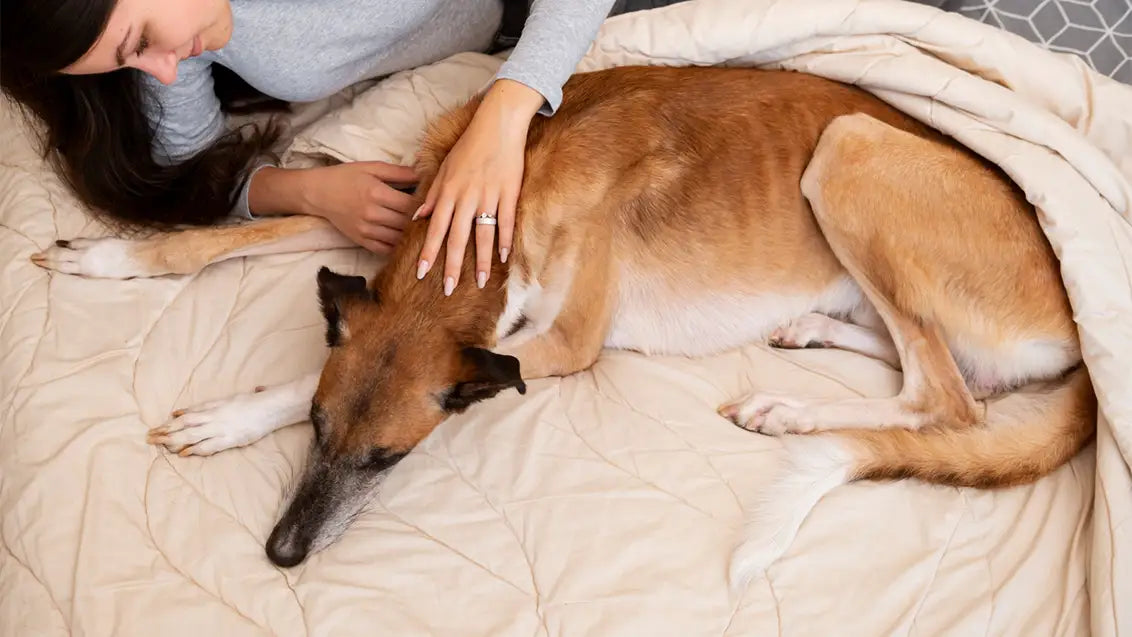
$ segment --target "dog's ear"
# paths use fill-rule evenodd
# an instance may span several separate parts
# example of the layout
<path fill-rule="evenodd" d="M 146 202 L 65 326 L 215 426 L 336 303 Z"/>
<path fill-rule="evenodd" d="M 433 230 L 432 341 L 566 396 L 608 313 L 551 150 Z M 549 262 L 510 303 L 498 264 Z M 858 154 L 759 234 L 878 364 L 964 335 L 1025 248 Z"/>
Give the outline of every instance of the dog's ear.
<path fill-rule="evenodd" d="M 526 386 L 521 377 L 519 360 L 513 356 L 496 354 L 485 349 L 477 347 L 465 347 L 462 352 L 468 378 L 456 384 L 444 401 L 444 410 L 459 413 L 475 402 L 489 398 L 506 389 L 514 387 L 523 395 L 526 391 Z"/>
<path fill-rule="evenodd" d="M 366 278 L 359 276 L 339 275 L 323 265 L 318 272 L 317 279 L 319 299 L 322 312 L 327 322 L 326 338 L 328 346 L 333 347 L 341 342 L 345 333 L 343 305 L 351 299 L 376 299 L 376 295 L 367 290 Z"/>

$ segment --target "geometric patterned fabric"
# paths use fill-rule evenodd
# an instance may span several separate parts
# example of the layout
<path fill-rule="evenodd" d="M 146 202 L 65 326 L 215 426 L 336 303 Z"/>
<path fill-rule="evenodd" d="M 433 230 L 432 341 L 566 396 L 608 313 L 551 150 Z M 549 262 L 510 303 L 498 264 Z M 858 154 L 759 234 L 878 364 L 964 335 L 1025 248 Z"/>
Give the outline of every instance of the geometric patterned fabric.
<path fill-rule="evenodd" d="M 920 0 L 921 2 L 957 12 L 975 20 L 1002 28 L 1055 51 L 1075 54 L 1082 58 L 1094 69 L 1121 82 L 1132 85 L 1132 0 Z"/>

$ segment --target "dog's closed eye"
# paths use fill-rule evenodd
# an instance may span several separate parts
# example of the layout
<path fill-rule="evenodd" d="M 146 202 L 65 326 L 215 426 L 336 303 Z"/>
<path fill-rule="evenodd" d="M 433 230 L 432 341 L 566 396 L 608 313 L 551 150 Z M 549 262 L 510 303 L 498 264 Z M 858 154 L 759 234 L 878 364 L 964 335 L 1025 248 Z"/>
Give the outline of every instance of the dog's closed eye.
<path fill-rule="evenodd" d="M 373 449 L 366 455 L 358 468 L 365 471 L 380 472 L 393 466 L 407 454 L 403 452 L 397 452 L 384 448 L 378 447 Z"/>
<path fill-rule="evenodd" d="M 312 404 L 309 417 L 311 423 L 314 430 L 315 440 L 321 447 L 325 442 L 325 428 L 326 426 L 325 413 L 318 404 Z"/>

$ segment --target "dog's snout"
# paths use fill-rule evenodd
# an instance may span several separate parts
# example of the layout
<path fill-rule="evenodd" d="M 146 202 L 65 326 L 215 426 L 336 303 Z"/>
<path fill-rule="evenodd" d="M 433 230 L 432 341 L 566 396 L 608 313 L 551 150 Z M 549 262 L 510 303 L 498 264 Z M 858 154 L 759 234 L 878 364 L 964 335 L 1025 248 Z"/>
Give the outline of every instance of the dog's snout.
<path fill-rule="evenodd" d="M 266 554 L 273 564 L 285 568 L 297 565 L 335 541 L 345 530 L 364 507 L 380 478 L 381 472 L 358 468 L 362 457 L 324 458 L 318 445 L 313 445 L 311 456 L 294 493 L 266 542 Z"/>
<path fill-rule="evenodd" d="M 286 568 L 294 566 L 300 563 L 306 558 L 309 551 L 309 542 L 304 539 L 298 526 L 281 523 L 275 527 L 266 544 L 266 551 L 271 562 L 278 566 Z"/>

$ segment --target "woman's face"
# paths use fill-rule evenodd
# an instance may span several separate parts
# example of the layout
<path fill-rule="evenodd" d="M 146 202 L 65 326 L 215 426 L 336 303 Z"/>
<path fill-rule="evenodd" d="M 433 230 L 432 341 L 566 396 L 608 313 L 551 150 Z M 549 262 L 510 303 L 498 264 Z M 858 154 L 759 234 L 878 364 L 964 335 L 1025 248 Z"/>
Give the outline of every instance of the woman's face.
<path fill-rule="evenodd" d="M 78 60 L 61 71 L 68 74 L 92 74 L 109 72 L 124 67 L 131 67 L 148 73 L 167 85 L 173 83 L 177 76 L 177 66 L 180 61 L 200 54 L 203 50 L 216 50 L 226 45 L 232 33 L 232 21 L 229 0 L 118 0 L 105 29 L 96 43 Z"/>

